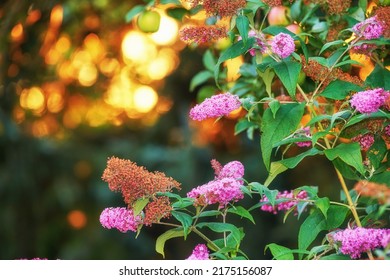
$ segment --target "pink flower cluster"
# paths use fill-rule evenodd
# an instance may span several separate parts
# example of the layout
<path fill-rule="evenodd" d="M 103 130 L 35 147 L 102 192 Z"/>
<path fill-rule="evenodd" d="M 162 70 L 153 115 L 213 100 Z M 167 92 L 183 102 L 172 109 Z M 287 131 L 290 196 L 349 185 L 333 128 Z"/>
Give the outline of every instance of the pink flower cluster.
<path fill-rule="evenodd" d="M 271 49 L 273 53 L 277 54 L 280 58 L 285 58 L 289 56 L 294 52 L 295 48 L 294 40 L 289 34 L 283 33 L 278 33 L 273 39 L 271 43 Z"/>
<path fill-rule="evenodd" d="M 305 136 L 309 138 L 311 138 L 310 127 L 305 127 L 300 130 L 297 135 L 300 136 Z M 299 147 L 309 147 L 313 144 L 312 143 L 311 141 L 304 141 L 300 142 L 296 142 L 296 145 Z"/>
<path fill-rule="evenodd" d="M 140 216 L 134 217 L 133 210 L 122 207 L 117 207 L 115 208 L 111 207 L 103 210 L 100 216 L 100 222 L 102 226 L 108 229 L 115 228 L 124 233 L 130 230 L 136 232 L 139 224 L 141 220 Z"/>
<path fill-rule="evenodd" d="M 243 184 L 242 178 L 244 174 L 244 167 L 241 162 L 235 161 L 230 162 L 225 165 L 221 168 L 217 168 L 218 164 L 214 159 L 211 164 L 215 170 L 216 175 L 215 179 L 203 185 L 197 187 L 193 189 L 187 193 L 187 197 L 193 198 L 196 205 L 209 205 L 218 203 L 220 208 L 226 206 L 229 202 L 236 201 L 243 199 L 244 196 L 241 190 L 242 182 Z"/>
<path fill-rule="evenodd" d="M 265 53 L 267 50 L 267 44 L 265 43 L 266 41 L 263 34 L 255 31 L 256 30 L 250 30 L 248 33 L 248 37 L 254 37 L 256 40 L 256 44 L 258 45 L 248 50 L 251 56 L 255 56 L 256 52 L 256 50 L 258 50 L 262 53 Z M 238 41 L 242 40 L 242 38 L 240 35 L 238 38 Z"/>
<path fill-rule="evenodd" d="M 359 36 L 363 36 L 366 40 L 376 39 L 382 36 L 384 31 L 384 27 L 382 23 L 378 21 L 376 16 L 367 19 L 359 23 L 358 23 L 352 27 L 353 32 Z"/>
<path fill-rule="evenodd" d="M 350 100 L 351 107 L 355 108 L 358 112 L 365 114 L 370 114 L 378 111 L 380 107 L 384 105 L 386 100 L 390 94 L 390 92 L 383 90 L 385 89 L 379 88 L 358 92 L 353 95 Z"/>
<path fill-rule="evenodd" d="M 284 191 L 282 192 L 277 194 L 276 199 L 282 199 L 286 201 L 280 202 L 278 203 L 273 206 L 269 203 L 262 205 L 260 209 L 263 211 L 268 212 L 275 214 L 277 214 L 279 210 L 280 211 L 287 211 L 294 207 L 298 204 L 299 200 L 303 200 L 308 198 L 307 193 L 306 191 L 300 191 L 299 193 L 295 194 L 294 195 L 294 191 Z M 269 200 L 266 196 L 262 196 L 264 197 L 259 201 L 262 202 L 269 202 Z"/>
<path fill-rule="evenodd" d="M 205 244 L 198 244 L 194 249 L 192 252 L 192 254 L 186 259 L 189 260 L 208 260 L 209 258 L 209 252 Z"/>
<path fill-rule="evenodd" d="M 241 102 L 237 96 L 227 92 L 227 93 L 215 95 L 210 98 L 206 98 L 203 102 L 197 105 L 191 109 L 189 114 L 190 118 L 194 120 L 201 121 L 209 118 L 225 116 L 237 109 L 241 107 Z"/>
<path fill-rule="evenodd" d="M 389 239 L 390 233 L 390 229 L 381 229 L 367 228 L 357 227 L 357 228 L 338 231 L 332 235 L 333 240 L 340 243 L 340 252 L 351 256 L 351 258 L 355 259 L 360 258 L 361 254 L 370 250 L 377 248 L 384 247 L 383 244 Z"/>
<path fill-rule="evenodd" d="M 373 134 L 367 133 L 369 134 L 359 135 L 357 136 L 352 138 L 351 140 L 360 144 L 361 148 L 363 151 L 367 151 L 372 145 L 375 141 Z"/>

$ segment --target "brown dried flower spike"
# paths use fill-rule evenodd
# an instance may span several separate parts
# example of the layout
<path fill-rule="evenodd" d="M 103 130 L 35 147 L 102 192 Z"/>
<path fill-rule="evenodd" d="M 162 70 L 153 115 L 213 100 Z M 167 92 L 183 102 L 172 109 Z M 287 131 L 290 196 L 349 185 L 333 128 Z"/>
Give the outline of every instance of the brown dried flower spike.
<path fill-rule="evenodd" d="M 354 188 L 359 195 L 369 197 L 376 199 L 377 199 L 380 204 L 386 204 L 390 203 L 390 187 L 384 184 L 380 184 L 372 182 L 364 181 L 359 181 L 355 186 Z"/>
<path fill-rule="evenodd" d="M 153 196 L 156 192 L 170 192 L 173 188 L 180 189 L 180 184 L 171 177 L 166 177 L 164 173 L 160 172 L 149 172 L 144 167 L 136 165 L 136 164 L 129 160 L 120 159 L 116 157 L 110 157 L 107 162 L 107 166 L 102 176 L 103 180 L 108 183 L 110 190 L 121 192 L 125 202 L 130 205 L 135 201 L 140 198 Z"/>

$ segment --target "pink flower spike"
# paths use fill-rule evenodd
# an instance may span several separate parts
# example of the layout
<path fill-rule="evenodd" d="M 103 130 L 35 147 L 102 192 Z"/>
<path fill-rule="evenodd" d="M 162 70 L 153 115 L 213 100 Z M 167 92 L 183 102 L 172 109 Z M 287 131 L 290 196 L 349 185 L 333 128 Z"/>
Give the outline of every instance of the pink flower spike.
<path fill-rule="evenodd" d="M 378 111 L 380 107 L 384 105 L 387 98 L 390 94 L 390 92 L 383 90 L 385 89 L 379 88 L 358 92 L 353 95 L 350 100 L 351 107 L 355 108 L 358 112 L 365 114 L 370 114 Z"/>
<path fill-rule="evenodd" d="M 241 106 L 241 102 L 237 96 L 227 92 L 227 93 L 215 95 L 210 98 L 206 98 L 203 102 L 197 105 L 191 109 L 189 114 L 190 118 L 194 120 L 201 121 L 210 118 L 226 116 L 227 115 Z"/>
<path fill-rule="evenodd" d="M 198 244 L 194 249 L 192 252 L 192 254 L 186 259 L 189 260 L 208 260 L 209 258 L 209 252 L 205 244 Z"/>
<path fill-rule="evenodd" d="M 359 23 L 358 23 L 352 27 L 353 32 L 359 36 L 363 36 L 366 40 L 376 39 L 382 36 L 384 31 L 384 27 L 382 23 L 378 21 L 376 16 L 367 19 Z"/>
<path fill-rule="evenodd" d="M 100 222 L 103 227 L 110 229 L 115 228 L 124 233 L 130 230 L 136 232 L 141 219 L 139 216 L 135 217 L 132 210 L 123 207 L 119 207 L 115 208 L 111 207 L 103 210 L 100 216 Z"/>
<path fill-rule="evenodd" d="M 351 258 L 356 259 L 360 258 L 361 254 L 370 250 L 378 248 L 383 247 L 384 243 L 389 239 L 390 233 L 390 229 L 382 229 L 366 228 L 359 227 L 352 229 L 348 229 L 342 230 L 337 232 L 332 235 L 334 241 L 340 242 L 340 252 L 351 256 Z"/>
<path fill-rule="evenodd" d="M 271 48 L 273 53 L 277 54 L 280 58 L 285 58 L 289 56 L 294 52 L 295 48 L 294 39 L 288 34 L 282 33 L 278 33 L 273 39 L 271 43 Z"/>
<path fill-rule="evenodd" d="M 217 178 L 219 179 L 226 178 L 241 179 L 244 175 L 244 167 L 242 163 L 238 161 L 231 161 L 222 167 L 221 171 L 219 173 Z"/>

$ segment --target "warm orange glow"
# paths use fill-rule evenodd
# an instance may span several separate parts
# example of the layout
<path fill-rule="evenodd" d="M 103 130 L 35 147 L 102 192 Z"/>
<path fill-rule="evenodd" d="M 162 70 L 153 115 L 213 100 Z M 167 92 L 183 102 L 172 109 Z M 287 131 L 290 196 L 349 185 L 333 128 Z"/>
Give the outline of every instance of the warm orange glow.
<path fill-rule="evenodd" d="M 375 66 L 371 61 L 370 63 L 366 64 L 365 65 L 365 66 L 361 68 L 359 72 L 359 76 L 361 80 L 365 81 L 368 76 L 370 75 L 373 70 L 374 70 Z"/>
<path fill-rule="evenodd" d="M 24 111 L 21 107 L 17 106 L 13 109 L 13 114 L 12 112 L 13 118 L 16 122 L 17 123 L 22 123 L 25 119 L 25 114 L 26 116 L 25 109 Z"/>
<path fill-rule="evenodd" d="M 61 57 L 61 54 L 55 49 L 50 49 L 46 55 L 45 58 L 45 63 L 49 65 L 54 65 L 58 63 Z"/>
<path fill-rule="evenodd" d="M 358 62 L 364 65 L 372 63 L 370 57 L 366 55 L 353 52 L 350 52 L 350 56 L 351 60 L 357 61 Z M 362 65 L 356 65 L 356 64 L 353 66 L 362 67 Z"/>
<path fill-rule="evenodd" d="M 50 19 L 50 25 L 53 27 L 57 28 L 62 24 L 63 16 L 63 9 L 61 5 L 57 5 L 55 6 L 54 6 L 51 12 Z"/>
<path fill-rule="evenodd" d="M 141 113 L 146 113 L 150 111 L 154 108 L 157 103 L 158 99 L 158 95 L 154 89 L 148 86 L 142 86 L 138 88 L 137 88 L 134 93 L 134 106 L 137 111 Z"/>
<path fill-rule="evenodd" d="M 126 73 L 127 67 L 121 70 L 121 74 L 113 78 L 112 83 L 107 91 L 104 99 L 106 103 L 116 108 L 129 109 L 133 107 L 133 100 L 132 96 L 133 84 L 129 79 Z"/>
<path fill-rule="evenodd" d="M 12 41 L 16 41 L 14 42 L 21 41 L 23 38 L 23 25 L 21 23 L 18 23 L 12 28 L 11 33 L 11 37 Z"/>
<path fill-rule="evenodd" d="M 20 99 L 20 104 L 22 108 L 39 111 L 43 110 L 45 105 L 45 97 L 43 92 L 41 88 L 35 87 L 33 87 L 29 89 L 25 89 L 21 92 Z"/>
<path fill-rule="evenodd" d="M 179 29 L 177 21 L 166 15 L 162 12 L 160 12 L 161 16 L 160 27 L 158 31 L 154 33 L 151 34 L 150 37 L 156 44 L 161 45 L 170 45 L 174 43 L 177 39 L 178 31 Z"/>
<path fill-rule="evenodd" d="M 76 69 L 80 69 L 84 64 L 93 62 L 92 61 L 92 59 L 91 54 L 84 50 L 78 50 L 74 52 L 72 60 L 72 67 L 74 67 Z"/>
<path fill-rule="evenodd" d="M 113 76 L 120 66 L 118 60 L 117 60 L 114 58 L 105 58 L 100 62 L 99 67 L 100 71 L 105 75 L 109 77 Z"/>
<path fill-rule="evenodd" d="M 88 111 L 86 115 L 86 121 L 89 126 L 94 127 L 98 127 L 103 125 L 107 123 L 110 117 L 110 113 L 107 107 L 104 103 L 100 102 L 94 102 L 93 105 L 88 108 Z"/>
<path fill-rule="evenodd" d="M 19 73 L 19 66 L 13 63 L 8 67 L 8 73 L 7 71 L 8 77 L 14 77 L 18 75 Z"/>
<path fill-rule="evenodd" d="M 84 24 L 87 28 L 91 30 L 94 29 L 98 28 L 100 25 L 100 19 L 97 15 L 93 14 L 89 15 L 84 19 Z"/>
<path fill-rule="evenodd" d="M 160 80 L 167 76 L 169 74 L 173 67 L 172 62 L 167 56 L 160 56 L 150 62 L 149 66 L 148 64 L 147 72 L 150 78 L 154 80 Z"/>
<path fill-rule="evenodd" d="M 56 91 L 54 91 L 50 93 L 47 100 L 47 107 L 50 113 L 57 113 L 61 111 L 63 108 L 65 103 L 64 100 L 63 96 L 60 92 Z"/>
<path fill-rule="evenodd" d="M 66 35 L 62 36 L 61 36 L 56 43 L 55 48 L 58 52 L 63 53 L 67 52 L 71 46 L 71 42 L 68 36 Z"/>
<path fill-rule="evenodd" d="M 85 213 L 83 211 L 79 210 L 73 210 L 69 212 L 67 216 L 67 220 L 70 226 L 76 229 L 80 229 L 86 226 L 87 222 L 87 217 Z"/>
<path fill-rule="evenodd" d="M 240 117 L 243 111 L 242 107 L 239 107 L 239 108 L 229 113 L 229 116 L 228 114 L 227 118 L 232 119 L 236 119 Z"/>
<path fill-rule="evenodd" d="M 90 33 L 85 37 L 84 42 L 85 48 L 86 50 L 91 56 L 94 61 L 99 62 L 102 58 L 104 56 L 105 50 L 103 45 L 99 38 L 96 34 L 92 33 Z"/>
<path fill-rule="evenodd" d="M 366 14 L 367 17 L 371 14 L 374 8 L 378 6 L 376 2 L 375 4 L 375 1 L 371 1 L 368 5 L 367 7 Z"/>
<path fill-rule="evenodd" d="M 88 64 L 84 64 L 80 69 L 78 75 L 78 80 L 81 85 L 86 87 L 91 86 L 96 82 L 98 76 L 98 72 L 97 69 L 94 64 L 90 63 L 86 63 Z"/>
<path fill-rule="evenodd" d="M 38 138 L 47 136 L 48 134 L 49 136 L 49 129 L 48 125 L 45 121 L 41 120 L 37 120 L 32 123 L 31 132 L 34 137 L 38 137 Z"/>
<path fill-rule="evenodd" d="M 126 63 L 130 64 L 137 63 L 141 64 L 153 59 L 154 59 L 157 53 L 157 49 L 155 45 L 147 38 L 145 34 L 135 31 L 129 31 L 125 36 L 122 42 L 121 48 L 122 48 L 123 57 Z"/>
<path fill-rule="evenodd" d="M 41 17 L 41 12 L 38 10 L 34 10 L 30 11 L 26 19 L 26 23 L 27 25 L 31 25 L 38 21 Z"/>
<path fill-rule="evenodd" d="M 244 61 L 244 60 L 242 56 L 238 56 L 238 57 L 231 59 L 227 60 L 224 64 L 226 65 L 227 69 L 227 81 L 230 82 L 237 80 L 240 76 L 239 72 L 239 68 L 240 68 Z"/>

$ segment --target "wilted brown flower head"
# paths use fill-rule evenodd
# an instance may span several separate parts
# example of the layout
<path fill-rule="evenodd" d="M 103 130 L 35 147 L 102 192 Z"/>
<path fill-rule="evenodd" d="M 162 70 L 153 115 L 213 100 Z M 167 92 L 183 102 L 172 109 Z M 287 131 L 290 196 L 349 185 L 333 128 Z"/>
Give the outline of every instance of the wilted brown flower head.
<path fill-rule="evenodd" d="M 203 0 L 203 7 L 208 15 L 217 15 L 221 17 L 227 17 L 235 15 L 239 9 L 242 9 L 246 4 L 246 0 Z"/>
<path fill-rule="evenodd" d="M 374 16 L 376 16 L 377 20 L 382 23 L 384 28 L 383 35 L 386 38 L 390 38 L 390 6 L 380 6 L 382 7 L 377 7 L 374 12 Z"/>
<path fill-rule="evenodd" d="M 180 35 L 180 39 L 186 43 L 196 43 L 199 45 L 207 44 L 213 41 L 223 38 L 227 37 L 227 32 L 225 28 L 226 27 L 212 26 L 187 26 L 180 30 L 179 35 Z"/>
<path fill-rule="evenodd" d="M 169 198 L 165 196 L 161 196 L 163 197 L 159 197 L 148 204 L 145 208 L 145 215 L 143 223 L 148 226 L 159 221 L 160 219 L 169 217 L 171 215 L 172 207 L 170 203 Z"/>
<path fill-rule="evenodd" d="M 345 13 L 350 6 L 351 4 L 351 0 L 309 0 L 306 2 L 310 2 L 318 4 L 324 7 L 326 11 L 327 11 L 329 15 L 340 14 Z"/>
<path fill-rule="evenodd" d="M 347 23 L 345 22 L 341 22 L 331 25 L 328 31 L 327 38 L 326 37 L 327 42 L 329 42 L 337 40 L 339 36 L 340 31 L 341 31 L 346 28 L 347 28 Z"/>
<path fill-rule="evenodd" d="M 355 191 L 362 196 L 371 197 L 375 199 L 377 199 L 380 204 L 386 204 L 390 203 L 390 187 L 384 184 L 380 184 L 373 182 L 363 181 L 359 181 L 354 187 Z"/>
<path fill-rule="evenodd" d="M 261 1 L 263 2 L 269 6 L 272 7 L 280 6 L 283 5 L 283 1 L 281 0 L 265 0 Z M 290 4 L 291 3 L 295 0 L 289 0 Z"/>
<path fill-rule="evenodd" d="M 110 157 L 107 162 L 107 166 L 102 176 L 103 180 L 108 183 L 110 190 L 121 192 L 125 202 L 128 204 L 132 204 L 136 199 L 152 195 L 158 192 L 170 192 L 173 188 L 180 189 L 180 184 L 171 177 L 166 177 L 164 173 L 160 172 L 149 172 L 144 167 L 136 165 L 136 164 L 129 160 L 120 159 L 116 157 Z"/>
<path fill-rule="evenodd" d="M 321 64 L 317 61 L 309 58 L 308 63 L 303 56 L 301 56 L 303 68 L 302 69 L 306 76 L 310 77 L 313 81 L 318 82 L 324 81 L 321 88 L 324 88 L 331 82 L 337 79 L 353 83 L 362 87 L 363 83 L 357 76 L 353 76 L 348 73 L 343 72 L 340 68 L 333 68 L 332 71 L 327 67 Z"/>

